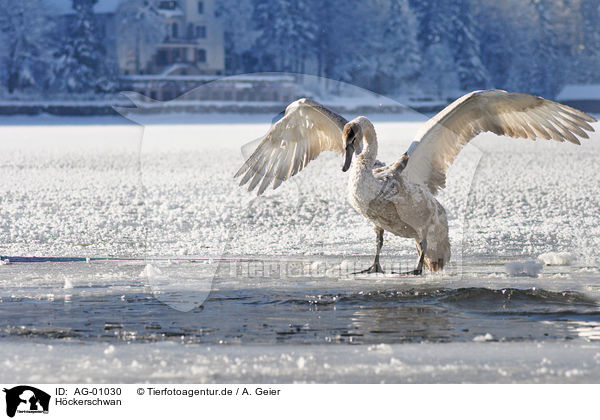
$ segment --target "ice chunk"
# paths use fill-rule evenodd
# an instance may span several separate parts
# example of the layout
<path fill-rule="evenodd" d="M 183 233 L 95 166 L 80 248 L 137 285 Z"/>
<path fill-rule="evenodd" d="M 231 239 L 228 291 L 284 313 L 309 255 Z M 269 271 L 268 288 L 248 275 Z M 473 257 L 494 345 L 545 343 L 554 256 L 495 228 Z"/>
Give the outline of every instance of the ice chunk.
<path fill-rule="evenodd" d="M 141 277 L 153 278 L 158 276 L 162 273 L 161 272 L 159 268 L 154 266 L 151 264 L 147 264 L 140 274 L 140 278 Z"/>
<path fill-rule="evenodd" d="M 522 276 L 537 277 L 543 266 L 539 264 L 534 261 L 530 260 L 531 261 L 519 262 L 513 262 L 505 264 L 505 269 L 507 273 L 511 276 Z"/>
<path fill-rule="evenodd" d="M 392 348 L 389 344 L 381 343 L 382 344 L 372 345 L 367 348 L 368 351 L 378 352 L 380 353 L 389 354 L 393 352 Z"/>
<path fill-rule="evenodd" d="M 473 341 L 478 342 L 482 342 L 491 341 L 495 338 L 489 333 L 484 334 L 486 335 L 479 335 L 474 337 L 473 340 Z"/>
<path fill-rule="evenodd" d="M 538 261 L 546 265 L 569 265 L 573 264 L 576 259 L 574 255 L 570 253 L 566 252 L 548 252 L 538 256 Z"/>

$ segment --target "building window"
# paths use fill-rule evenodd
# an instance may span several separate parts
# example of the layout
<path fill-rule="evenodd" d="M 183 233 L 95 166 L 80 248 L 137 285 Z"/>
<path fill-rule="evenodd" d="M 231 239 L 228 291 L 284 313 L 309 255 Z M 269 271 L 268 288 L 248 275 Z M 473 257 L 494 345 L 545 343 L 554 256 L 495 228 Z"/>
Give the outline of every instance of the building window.
<path fill-rule="evenodd" d="M 197 6 L 198 10 L 198 14 L 203 14 L 204 12 L 204 2 L 202 1 L 198 1 Z"/>
<path fill-rule="evenodd" d="M 206 26 L 196 26 L 196 37 L 199 38 L 206 38 Z"/>
<path fill-rule="evenodd" d="M 206 62 L 206 50 L 202 49 L 198 49 L 197 51 L 196 49 L 196 62 L 198 62 L 202 63 Z"/>
<path fill-rule="evenodd" d="M 178 33 L 178 24 L 176 23 L 172 23 L 171 29 L 172 37 L 174 38 L 178 38 L 179 34 Z"/>
<path fill-rule="evenodd" d="M 172 50 L 172 54 L 173 62 L 175 62 L 179 61 L 181 57 L 180 50 L 177 48 Z"/>
<path fill-rule="evenodd" d="M 156 64 L 159 66 L 163 66 L 168 64 L 168 55 L 166 50 L 162 49 L 158 50 L 156 58 Z"/>
<path fill-rule="evenodd" d="M 177 2 L 175 1 L 160 1 L 159 6 L 160 9 L 172 10 L 176 8 L 177 4 Z"/>

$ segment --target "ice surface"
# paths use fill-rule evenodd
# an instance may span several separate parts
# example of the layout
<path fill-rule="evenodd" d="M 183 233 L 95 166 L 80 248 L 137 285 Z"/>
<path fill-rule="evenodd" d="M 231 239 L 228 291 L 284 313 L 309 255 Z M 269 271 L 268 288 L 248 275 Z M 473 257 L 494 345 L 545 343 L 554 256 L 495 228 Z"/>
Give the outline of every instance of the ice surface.
<path fill-rule="evenodd" d="M 0 377 L 5 382 L 119 381 L 316 382 L 580 382 L 599 381 L 600 340 L 600 263 L 596 250 L 600 247 L 599 138 L 595 135 L 581 146 L 481 136 L 465 149 L 448 175 L 448 188 L 439 196 L 448 211 L 453 258 L 446 272 L 418 277 L 393 276 L 388 271 L 414 267 L 416 253 L 413 241 L 386 235 L 381 261 L 388 275 L 350 275 L 371 265 L 375 244 L 372 226 L 346 203 L 346 177 L 340 170 L 340 157 L 326 153 L 294 178 L 257 200 L 231 178 L 243 160 L 240 147 L 267 132 L 272 115 L 207 118 L 197 117 L 197 124 L 107 125 L 103 118 L 95 125 L 58 125 L 51 118 L 19 119 L 2 127 L 0 230 L 0 301 L 2 350 L 6 357 Z M 406 150 L 421 122 L 375 118 L 382 160 L 393 161 Z"/>
<path fill-rule="evenodd" d="M 228 124 L 222 116 L 217 122 L 197 125 L 103 126 L 3 126 L 3 152 L 0 158 L 0 172 L 4 180 L 0 216 L 5 222 L 0 233 L 5 256 L 157 256 L 249 256 L 315 256 L 324 255 L 346 257 L 367 256 L 373 253 L 374 237 L 370 224 L 350 207 L 346 199 L 346 177 L 339 169 L 339 156 L 325 153 L 297 176 L 258 200 L 237 186 L 232 176 L 243 161 L 240 146 L 262 135 L 268 128 L 271 116 L 234 117 L 235 124 Z M 597 162 L 600 145 L 596 136 L 579 146 L 549 142 L 534 142 L 483 135 L 462 153 L 448 176 L 448 187 L 440 198 L 449 213 L 454 262 L 462 255 L 482 258 L 493 256 L 522 261 L 550 252 L 571 254 L 580 264 L 596 266 L 600 240 Z M 380 121 L 375 123 L 381 143 L 380 158 L 391 162 L 404 152 L 421 123 Z M 413 265 L 416 254 L 412 241 L 386 235 L 382 261 Z"/>
<path fill-rule="evenodd" d="M 298 346 L 206 346 L 165 343 L 125 345 L 81 344 L 1 344 L 0 349 L 6 356 L 0 372 L 0 381 L 7 383 L 14 382 L 16 378 L 25 383 L 142 383 L 309 383 L 313 382 L 378 383 L 590 383 L 600 381 L 600 343 L 590 343 L 583 345 L 568 343 L 519 343 L 474 342 L 466 343 L 386 345 L 373 352 L 373 347 L 328 345 Z"/>

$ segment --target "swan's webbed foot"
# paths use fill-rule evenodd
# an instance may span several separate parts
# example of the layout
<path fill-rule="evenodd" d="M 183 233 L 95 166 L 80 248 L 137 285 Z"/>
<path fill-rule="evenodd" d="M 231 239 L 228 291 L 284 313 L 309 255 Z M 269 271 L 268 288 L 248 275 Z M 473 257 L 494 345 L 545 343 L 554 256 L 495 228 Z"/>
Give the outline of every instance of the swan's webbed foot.
<path fill-rule="evenodd" d="M 350 273 L 353 274 L 366 274 L 379 273 L 383 274 L 384 272 L 379 262 L 376 262 L 368 268 L 364 270 L 356 272 Z"/>
<path fill-rule="evenodd" d="M 413 270 L 406 272 L 392 272 L 392 274 L 405 275 L 412 275 L 419 276 L 423 274 L 423 270 L 424 258 L 427 247 L 427 242 L 425 239 L 420 242 L 418 246 L 419 252 L 419 257 L 417 267 Z"/>
<path fill-rule="evenodd" d="M 355 272 L 350 274 L 367 274 L 378 273 L 385 274 L 379 262 L 379 258 L 382 246 L 383 246 L 383 240 L 384 230 L 378 226 L 374 226 L 374 229 L 377 236 L 376 239 L 376 253 L 374 261 L 372 265 L 368 268 L 364 270 Z"/>
<path fill-rule="evenodd" d="M 423 270 L 421 269 L 415 269 L 410 271 L 404 272 L 391 272 L 391 274 L 398 275 L 413 275 L 418 276 L 423 274 Z"/>

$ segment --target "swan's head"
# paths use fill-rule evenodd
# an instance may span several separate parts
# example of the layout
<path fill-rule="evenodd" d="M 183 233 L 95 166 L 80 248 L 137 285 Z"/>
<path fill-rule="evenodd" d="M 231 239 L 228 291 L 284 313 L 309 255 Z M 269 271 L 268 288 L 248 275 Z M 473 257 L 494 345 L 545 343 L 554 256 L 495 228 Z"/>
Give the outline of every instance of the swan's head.
<path fill-rule="evenodd" d="M 362 146 L 361 143 L 363 135 L 361 126 L 359 122 L 355 121 L 351 121 L 345 125 L 342 134 L 344 150 L 345 150 L 344 161 L 342 171 L 346 172 L 349 168 L 351 164 L 354 152 Z"/>

